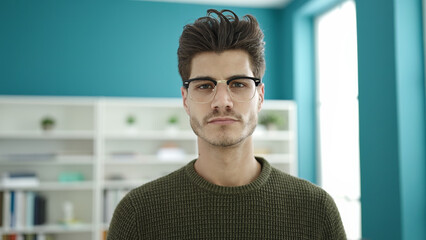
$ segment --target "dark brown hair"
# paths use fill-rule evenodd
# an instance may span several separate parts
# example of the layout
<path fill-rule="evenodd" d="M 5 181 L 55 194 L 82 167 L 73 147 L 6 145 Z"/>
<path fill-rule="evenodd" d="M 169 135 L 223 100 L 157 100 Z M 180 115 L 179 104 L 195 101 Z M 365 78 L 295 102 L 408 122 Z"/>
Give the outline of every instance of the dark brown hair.
<path fill-rule="evenodd" d="M 195 55 L 204 52 L 222 52 L 226 50 L 230 50 L 237 49 L 244 50 L 249 54 L 251 62 L 251 66 L 254 76 L 258 78 L 262 78 L 265 70 L 264 47 L 265 44 L 263 40 L 264 36 L 255 17 L 251 15 L 246 15 L 240 20 L 236 14 L 230 10 L 225 10 L 219 11 L 212 9 L 208 9 L 206 17 L 202 17 L 198 19 L 192 24 L 185 25 L 179 41 L 178 56 L 178 67 L 182 80 L 188 80 L 191 70 L 191 62 Z M 226 11 L 233 15 L 225 15 Z M 211 15 L 216 14 L 216 17 Z"/>

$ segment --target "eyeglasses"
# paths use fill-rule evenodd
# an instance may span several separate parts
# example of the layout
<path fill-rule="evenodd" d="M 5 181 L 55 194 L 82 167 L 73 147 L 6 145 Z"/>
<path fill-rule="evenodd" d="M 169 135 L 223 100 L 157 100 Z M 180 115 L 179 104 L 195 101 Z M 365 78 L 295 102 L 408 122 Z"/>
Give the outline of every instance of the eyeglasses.
<path fill-rule="evenodd" d="M 244 76 L 238 76 L 232 78 L 228 80 L 214 80 L 210 78 L 203 77 L 190 79 L 183 81 L 183 86 L 188 89 L 188 93 L 190 98 L 194 101 L 200 103 L 205 103 L 209 102 L 213 99 L 216 94 L 216 87 L 218 83 L 226 83 L 228 92 L 232 99 L 239 102 L 245 102 L 249 101 L 254 97 L 257 86 L 261 83 L 261 79 L 252 77 Z"/>

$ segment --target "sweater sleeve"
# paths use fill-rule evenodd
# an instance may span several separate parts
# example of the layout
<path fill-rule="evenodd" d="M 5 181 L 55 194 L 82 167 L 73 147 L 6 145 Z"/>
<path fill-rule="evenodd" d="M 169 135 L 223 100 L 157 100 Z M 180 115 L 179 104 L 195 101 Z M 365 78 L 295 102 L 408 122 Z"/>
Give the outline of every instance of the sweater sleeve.
<path fill-rule="evenodd" d="M 135 213 L 135 209 L 132 203 L 131 194 L 129 193 L 122 199 L 116 208 L 114 212 L 108 232 L 107 239 L 110 240 L 135 240 L 139 239 L 136 225 L 137 226 Z"/>
<path fill-rule="evenodd" d="M 331 196 L 328 194 L 326 194 L 325 199 L 325 215 L 323 233 L 321 239 L 328 240 L 345 240 L 347 239 L 341 218 L 339 212 L 335 203 Z"/>

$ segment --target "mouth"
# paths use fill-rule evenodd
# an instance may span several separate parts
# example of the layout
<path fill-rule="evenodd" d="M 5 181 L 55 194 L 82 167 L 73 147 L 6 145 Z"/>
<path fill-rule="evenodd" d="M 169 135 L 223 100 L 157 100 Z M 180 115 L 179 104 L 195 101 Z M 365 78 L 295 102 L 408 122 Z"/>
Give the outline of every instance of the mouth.
<path fill-rule="evenodd" d="M 220 124 L 224 125 L 228 124 L 232 124 L 239 121 L 238 120 L 238 119 L 230 117 L 220 117 L 216 118 L 212 118 L 207 121 L 208 124 Z"/>

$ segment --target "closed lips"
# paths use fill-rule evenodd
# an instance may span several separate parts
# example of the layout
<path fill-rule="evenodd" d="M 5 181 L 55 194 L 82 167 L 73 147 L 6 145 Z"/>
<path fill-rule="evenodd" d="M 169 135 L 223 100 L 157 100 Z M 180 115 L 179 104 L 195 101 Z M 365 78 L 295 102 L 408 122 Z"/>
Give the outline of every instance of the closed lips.
<path fill-rule="evenodd" d="M 237 119 L 233 118 L 215 118 L 211 119 L 207 122 L 210 123 L 229 123 L 238 121 Z"/>

